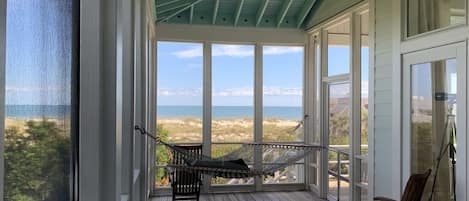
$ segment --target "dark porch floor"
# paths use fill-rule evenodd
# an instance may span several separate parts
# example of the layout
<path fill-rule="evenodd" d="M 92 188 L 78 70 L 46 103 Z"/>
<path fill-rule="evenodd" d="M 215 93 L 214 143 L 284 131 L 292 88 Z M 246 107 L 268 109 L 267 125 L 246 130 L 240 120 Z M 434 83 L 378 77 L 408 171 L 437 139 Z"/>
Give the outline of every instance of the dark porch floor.
<path fill-rule="evenodd" d="M 243 193 L 234 193 L 212 194 L 205 194 L 201 195 L 200 201 L 323 201 L 322 199 L 318 198 L 318 196 L 308 191 L 294 191 L 292 192 L 265 192 Z M 166 196 L 164 197 L 156 197 L 151 200 L 153 201 L 171 201 L 171 196 Z"/>

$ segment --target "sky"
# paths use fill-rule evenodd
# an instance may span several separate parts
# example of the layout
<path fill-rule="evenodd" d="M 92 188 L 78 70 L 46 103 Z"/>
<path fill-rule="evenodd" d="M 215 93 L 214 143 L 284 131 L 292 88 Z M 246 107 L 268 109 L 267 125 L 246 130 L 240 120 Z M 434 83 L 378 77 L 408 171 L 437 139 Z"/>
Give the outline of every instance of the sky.
<path fill-rule="evenodd" d="M 202 43 L 157 42 L 158 69 L 157 82 L 158 105 L 202 105 L 203 61 Z M 212 44 L 212 106 L 253 106 L 254 70 L 254 45 L 238 45 Z M 263 106 L 289 106 L 298 107 L 302 105 L 304 48 L 292 46 L 263 46 Z M 341 74 L 349 65 L 348 48 L 333 45 L 329 50 L 329 55 L 335 55 L 334 59 L 328 61 L 332 67 L 329 74 Z M 362 73 L 364 87 L 367 87 L 368 71 Z M 368 55 L 368 51 L 364 48 L 364 54 Z M 369 60 L 366 55 L 362 59 Z M 364 62 L 367 68 L 369 62 Z"/>
<path fill-rule="evenodd" d="M 7 2 L 7 15 L 6 68 L 6 105 L 66 105 L 70 104 L 71 84 L 70 85 L 71 65 L 71 1 L 56 0 L 50 1 L 12 0 Z"/>

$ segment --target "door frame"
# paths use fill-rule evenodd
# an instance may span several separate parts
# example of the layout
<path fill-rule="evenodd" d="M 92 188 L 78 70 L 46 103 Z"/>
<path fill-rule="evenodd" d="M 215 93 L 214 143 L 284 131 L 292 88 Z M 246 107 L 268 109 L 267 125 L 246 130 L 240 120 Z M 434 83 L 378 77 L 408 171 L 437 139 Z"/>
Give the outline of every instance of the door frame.
<path fill-rule="evenodd" d="M 456 58 L 457 62 L 457 90 L 457 97 L 458 103 L 456 124 L 459 125 L 457 138 L 458 144 L 457 149 L 459 166 L 456 170 L 457 175 L 456 180 L 457 185 L 456 192 L 457 198 L 460 200 L 466 200 L 467 196 L 466 187 L 467 187 L 466 174 L 467 162 L 466 164 L 467 148 L 467 140 L 466 136 L 467 126 L 467 91 L 466 87 L 467 76 L 466 65 L 467 61 L 466 46 L 466 42 L 457 43 L 448 45 L 406 54 L 403 55 L 402 76 L 403 76 L 402 85 L 402 137 L 401 141 L 402 145 L 401 150 L 401 181 L 400 188 L 402 192 L 410 175 L 410 163 L 411 159 L 410 152 L 411 138 L 410 140 L 411 124 L 411 108 L 411 65 L 437 61 L 452 58 Z"/>

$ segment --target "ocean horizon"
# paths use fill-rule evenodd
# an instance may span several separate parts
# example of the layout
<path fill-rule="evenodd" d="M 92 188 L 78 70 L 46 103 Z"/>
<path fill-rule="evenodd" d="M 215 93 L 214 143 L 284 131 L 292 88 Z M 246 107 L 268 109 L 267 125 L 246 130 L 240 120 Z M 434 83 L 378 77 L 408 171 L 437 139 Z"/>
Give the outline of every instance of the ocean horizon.
<path fill-rule="evenodd" d="M 178 118 L 183 117 L 202 118 L 202 106 L 157 106 L 157 117 L 162 118 Z M 254 106 L 212 106 L 212 118 L 254 118 Z M 302 107 L 288 106 L 264 106 L 263 109 L 263 114 L 264 118 L 277 118 L 297 120 L 302 118 Z"/>
<path fill-rule="evenodd" d="M 69 118 L 71 109 L 69 105 L 5 105 L 5 116 L 8 118 L 24 119 L 45 117 L 50 118 Z M 157 106 L 157 117 L 162 118 L 202 118 L 202 106 L 184 106 Z M 254 118 L 254 108 L 251 106 L 212 106 L 212 118 Z M 297 120 L 302 118 L 302 107 L 288 106 L 265 106 L 263 109 L 263 114 L 264 118 L 277 118 Z"/>

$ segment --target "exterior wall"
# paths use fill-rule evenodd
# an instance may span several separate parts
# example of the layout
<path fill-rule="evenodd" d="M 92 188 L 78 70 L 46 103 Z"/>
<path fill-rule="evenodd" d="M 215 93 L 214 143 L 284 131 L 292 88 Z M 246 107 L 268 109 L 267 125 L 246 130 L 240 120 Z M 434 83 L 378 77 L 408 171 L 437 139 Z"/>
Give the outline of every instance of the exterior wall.
<path fill-rule="evenodd" d="M 393 150 L 392 143 L 392 115 L 393 111 L 392 96 L 393 48 L 393 32 L 391 24 L 393 23 L 392 10 L 392 1 L 384 0 L 375 0 L 374 7 L 369 9 L 375 9 L 375 26 L 374 39 L 375 43 L 374 56 L 374 91 L 372 95 L 374 96 L 374 126 L 373 130 L 374 134 L 374 195 L 391 197 L 392 193 L 392 159 L 391 161 Z"/>

